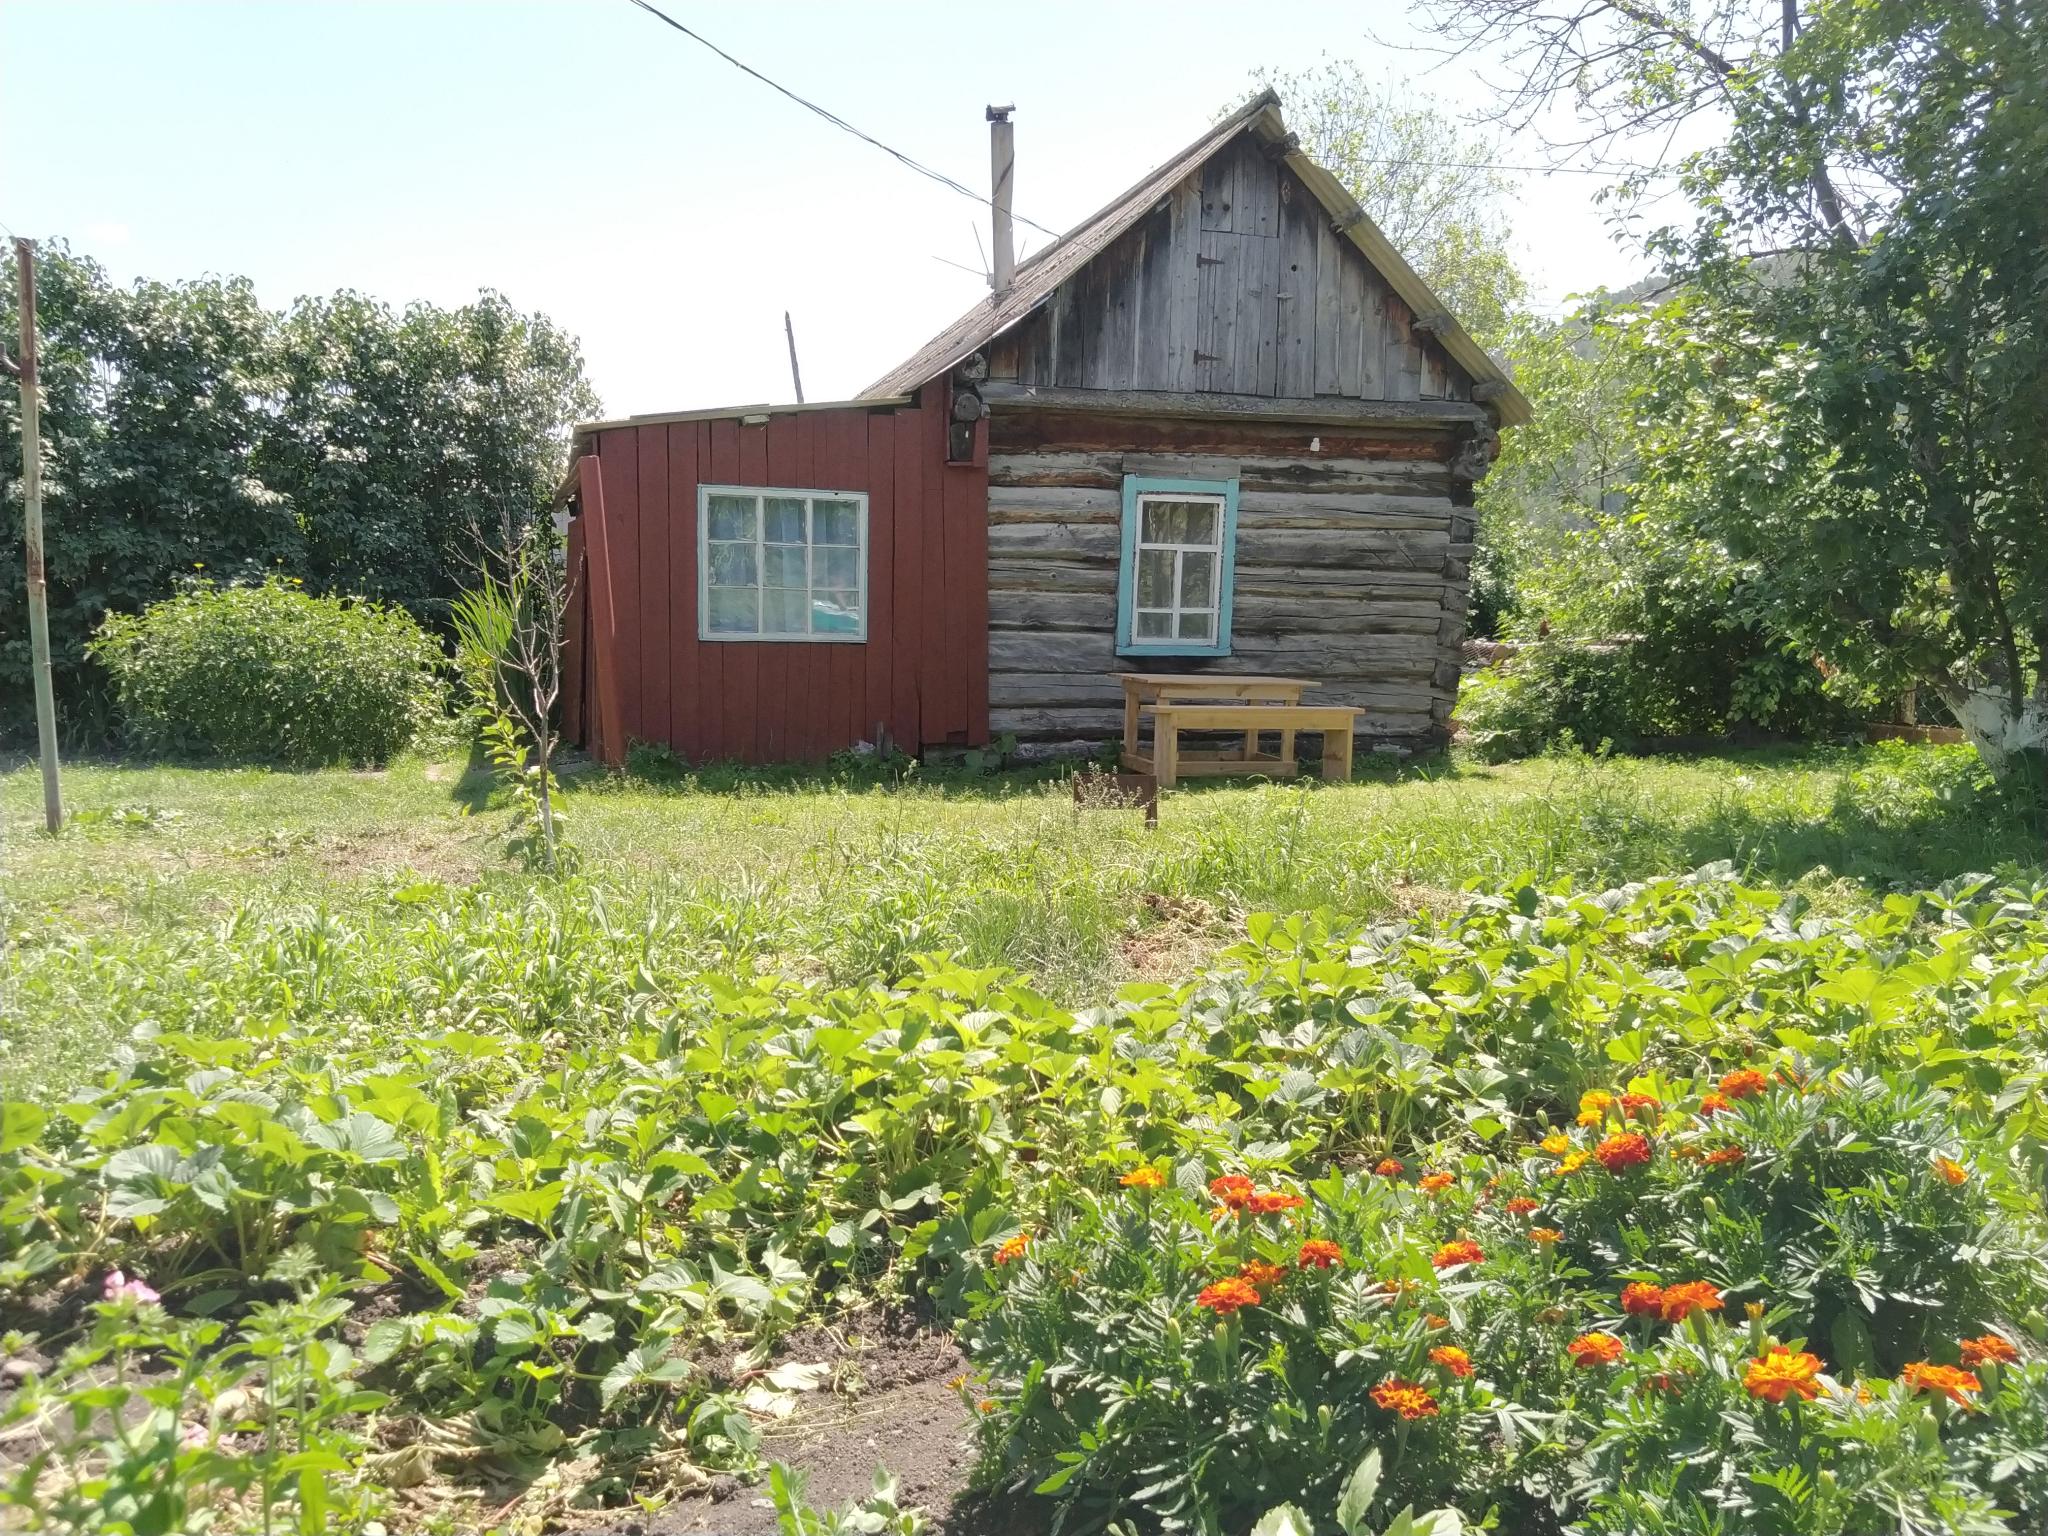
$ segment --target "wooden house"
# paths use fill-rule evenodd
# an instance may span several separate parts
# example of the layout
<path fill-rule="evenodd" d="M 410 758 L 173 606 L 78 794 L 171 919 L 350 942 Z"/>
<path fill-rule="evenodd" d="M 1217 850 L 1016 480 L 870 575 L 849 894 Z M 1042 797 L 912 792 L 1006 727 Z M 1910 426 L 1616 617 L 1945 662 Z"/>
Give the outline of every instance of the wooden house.
<path fill-rule="evenodd" d="M 1079 227 L 1012 270 L 1009 254 L 1007 109 L 994 109 L 995 291 L 854 401 L 642 415 L 578 428 L 565 492 L 573 573 L 563 698 L 569 735 L 613 762 L 633 740 L 667 744 L 691 760 L 799 761 L 883 737 L 909 750 L 1014 737 L 1038 744 L 1101 740 L 1121 728 L 1120 670 L 1287 674 L 1318 680 L 1313 702 L 1361 706 L 1360 739 L 1418 745 L 1440 740 L 1455 698 L 1473 544 L 1472 490 L 1498 446 L 1498 428 L 1527 420 L 1528 405 L 1330 174 L 1303 155 L 1269 92 L 1228 117 Z"/>

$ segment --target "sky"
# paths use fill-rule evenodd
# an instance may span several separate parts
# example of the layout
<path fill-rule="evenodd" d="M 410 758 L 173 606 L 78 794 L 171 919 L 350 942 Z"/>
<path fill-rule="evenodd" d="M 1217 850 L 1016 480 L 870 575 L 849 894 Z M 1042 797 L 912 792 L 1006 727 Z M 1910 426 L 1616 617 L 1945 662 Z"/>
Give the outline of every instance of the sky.
<path fill-rule="evenodd" d="M 111 4 L 92 0 L 0 0 L 0 224 L 97 259 L 118 279 L 246 275 L 268 305 L 348 287 L 392 303 L 458 304 L 491 287 L 576 334 L 608 416 L 792 398 L 782 314 L 792 313 L 807 399 L 854 395 L 983 295 L 988 208 L 917 176 L 622 0 L 268 0 L 264 3 Z M 828 4 L 656 2 L 747 64 L 980 193 L 989 179 L 986 103 L 1016 103 L 1018 215 L 1063 230 L 1100 207 L 1245 97 L 1253 69 L 1297 70 L 1341 58 L 1462 113 L 1489 99 L 1472 69 L 1420 55 L 1400 0 L 1100 0 L 996 6 L 904 0 Z M 1639 277 L 1642 264 L 1612 239 L 1593 176 L 1518 174 L 1513 240 L 1542 304 Z M 1512 162 L 1543 161 L 1534 142 L 1509 146 Z M 1020 256 L 1045 238 L 1020 224 Z"/>

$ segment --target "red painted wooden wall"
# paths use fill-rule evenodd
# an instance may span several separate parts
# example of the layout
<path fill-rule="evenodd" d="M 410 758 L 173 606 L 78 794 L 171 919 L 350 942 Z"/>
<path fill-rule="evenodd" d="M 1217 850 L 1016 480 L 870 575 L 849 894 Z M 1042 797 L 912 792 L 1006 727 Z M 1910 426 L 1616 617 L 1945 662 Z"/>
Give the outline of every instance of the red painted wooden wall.
<path fill-rule="evenodd" d="M 563 709 L 566 734 L 612 762 L 630 741 L 667 743 L 690 761 L 801 762 L 874 738 L 879 724 L 903 749 L 987 741 L 987 424 L 973 465 L 947 465 L 942 391 L 933 388 L 919 407 L 834 409 L 773 416 L 763 425 L 743 425 L 737 417 L 607 428 L 595 434 L 595 465 L 586 464 L 568 551 L 576 580 L 567 621 Z M 861 643 L 702 642 L 697 637 L 697 494 L 700 483 L 868 492 L 868 639 Z M 596 563 L 601 545 L 610 570 L 615 634 L 604 635 Z M 606 720 L 607 684 L 615 685 L 619 721 Z"/>

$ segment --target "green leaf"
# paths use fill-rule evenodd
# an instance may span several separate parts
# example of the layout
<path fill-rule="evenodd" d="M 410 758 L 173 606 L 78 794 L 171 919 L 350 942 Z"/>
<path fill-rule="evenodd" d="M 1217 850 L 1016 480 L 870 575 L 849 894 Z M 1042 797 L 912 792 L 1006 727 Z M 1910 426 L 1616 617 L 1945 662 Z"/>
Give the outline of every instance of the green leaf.
<path fill-rule="evenodd" d="M 1348 1477 L 1340 1493 L 1336 1511 L 1337 1522 L 1347 1536 L 1359 1536 L 1367 1530 L 1365 1517 L 1376 1496 L 1381 1475 L 1380 1451 L 1376 1448 L 1367 1452 Z"/>
<path fill-rule="evenodd" d="M 0 1101 L 0 1156 L 37 1143 L 48 1120 L 48 1112 L 38 1106 L 21 1101 Z"/>
<path fill-rule="evenodd" d="M 352 1111 L 339 1120 L 315 1126 L 305 1134 L 307 1141 L 313 1145 L 371 1162 L 392 1161 L 404 1157 L 407 1148 L 386 1122 L 374 1115 L 361 1111 Z"/>
<path fill-rule="evenodd" d="M 1293 1504 L 1284 1504 L 1271 1509 L 1253 1526 L 1250 1536 L 1314 1536 L 1312 1525 L 1306 1513 Z"/>

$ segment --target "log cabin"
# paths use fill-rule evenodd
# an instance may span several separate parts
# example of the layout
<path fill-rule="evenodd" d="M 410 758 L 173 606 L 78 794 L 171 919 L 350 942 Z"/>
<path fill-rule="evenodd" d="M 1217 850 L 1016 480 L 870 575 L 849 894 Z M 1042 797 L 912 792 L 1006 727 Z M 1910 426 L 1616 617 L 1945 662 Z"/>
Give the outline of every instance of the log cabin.
<path fill-rule="evenodd" d="M 634 741 L 666 745 L 688 760 L 800 761 L 883 740 L 910 752 L 1009 737 L 1043 747 L 1112 738 L 1123 725 L 1119 671 L 1284 674 L 1316 680 L 1310 703 L 1359 706 L 1359 742 L 1424 747 L 1443 740 L 1457 688 L 1474 534 L 1473 487 L 1529 405 L 1335 179 L 1302 151 L 1269 91 L 1222 120 L 1107 206 L 1020 265 L 1011 261 L 1009 108 L 990 108 L 995 252 L 991 294 L 852 401 L 650 414 L 577 427 L 564 491 L 572 582 L 565 631 L 563 706 L 567 736 L 614 763 Z"/>

